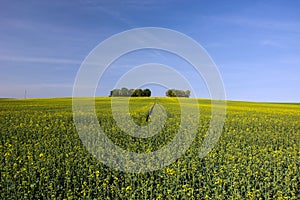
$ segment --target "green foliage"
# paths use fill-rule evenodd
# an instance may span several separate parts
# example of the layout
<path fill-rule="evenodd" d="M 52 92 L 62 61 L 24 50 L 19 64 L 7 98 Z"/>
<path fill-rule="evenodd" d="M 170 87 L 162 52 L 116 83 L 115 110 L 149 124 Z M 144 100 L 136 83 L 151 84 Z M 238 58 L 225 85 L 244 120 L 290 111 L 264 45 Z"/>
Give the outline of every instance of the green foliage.
<path fill-rule="evenodd" d="M 166 91 L 166 96 L 169 97 L 188 97 L 190 96 L 190 92 L 189 90 L 183 91 L 185 90 L 170 89 Z"/>
<path fill-rule="evenodd" d="M 143 90 L 141 89 L 132 89 L 122 88 L 120 89 L 115 89 L 111 91 L 109 96 L 112 97 L 112 96 L 117 97 L 122 97 L 120 96 L 127 97 L 150 97 L 151 95 L 151 90 L 147 88 Z"/>
<path fill-rule="evenodd" d="M 212 151 L 203 159 L 198 158 L 198 152 L 210 123 L 210 100 L 199 100 L 199 105 L 190 104 L 191 108 L 200 107 L 200 124 L 197 136 L 186 154 L 170 165 L 157 171 L 140 174 L 134 174 L 124 173 L 107 167 L 95 159 L 83 146 L 74 126 L 71 99 L 33 99 L 21 100 L 5 99 L 0 101 L 0 139 L 1 199 L 202 199 L 300 199 L 299 183 L 300 179 L 300 105 L 233 102 L 227 102 L 227 116 L 223 132 L 218 143 Z M 156 102 L 166 110 L 168 118 L 162 131 L 149 138 L 136 138 L 123 133 L 118 127 L 112 117 L 111 108 L 111 98 L 97 98 L 95 106 L 99 123 L 107 135 L 115 144 L 128 151 L 141 152 L 147 152 L 159 149 L 172 140 L 180 126 L 180 107 L 176 98 L 159 98 Z M 142 126 L 146 124 L 146 114 L 153 103 L 154 98 L 130 98 L 130 113 L 134 121 Z M 187 105 L 191 99 L 183 99 Z"/>

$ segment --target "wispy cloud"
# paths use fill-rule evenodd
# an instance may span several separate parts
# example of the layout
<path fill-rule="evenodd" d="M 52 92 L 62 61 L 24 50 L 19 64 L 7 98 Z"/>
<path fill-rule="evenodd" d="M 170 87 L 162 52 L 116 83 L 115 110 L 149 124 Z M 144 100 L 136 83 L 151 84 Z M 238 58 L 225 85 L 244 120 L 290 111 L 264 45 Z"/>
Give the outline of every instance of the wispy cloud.
<path fill-rule="evenodd" d="M 10 56 L 0 56 L 0 61 L 4 61 L 19 62 L 24 62 L 41 63 L 50 63 L 59 64 L 80 64 L 81 62 L 81 61 L 69 59 L 54 58 L 40 57 L 28 57 Z"/>
<path fill-rule="evenodd" d="M 285 56 L 282 58 L 280 58 L 279 63 L 286 65 L 288 65 L 292 67 L 295 66 L 293 67 L 299 68 L 300 64 L 300 59 L 298 55 L 288 55 L 290 56 Z"/>
<path fill-rule="evenodd" d="M 36 85 L 38 84 L 29 85 L 25 85 L 29 88 L 73 88 L 73 84 L 63 83 L 59 84 L 61 83 L 44 83 L 40 84 Z M 23 87 L 25 86 L 23 85 L 19 85 Z"/>
<path fill-rule="evenodd" d="M 278 42 L 277 42 L 273 40 L 268 39 L 260 41 L 260 44 L 263 46 L 278 47 L 283 47 L 283 45 Z"/>
<path fill-rule="evenodd" d="M 254 28 L 259 28 L 276 30 L 289 31 L 300 31 L 300 24 L 299 22 L 291 21 L 284 21 L 269 19 L 265 19 L 247 18 L 239 16 L 211 16 L 206 18 L 213 21 L 221 22 L 219 23 L 225 23 L 235 25 L 244 26 L 248 26 Z"/>
<path fill-rule="evenodd" d="M 72 95 L 72 91 L 73 85 L 68 83 L 37 83 L 35 84 L 10 84 L 10 85 L 9 89 L 8 87 L 4 85 L 0 85 L 0 97 L 22 98 L 26 96 L 30 98 L 35 97 L 59 97 L 70 96 Z"/>
<path fill-rule="evenodd" d="M 94 7 L 97 6 L 105 6 L 106 8 L 111 7 L 116 8 L 116 7 L 128 9 L 141 9 L 145 10 L 145 9 L 149 10 L 153 10 L 155 8 L 161 8 L 162 5 L 169 5 L 167 4 L 174 2 L 171 0 L 163 0 L 165 1 L 157 0 L 146 1 L 136 0 L 119 1 L 113 0 L 104 0 L 100 1 L 94 0 L 85 0 L 87 1 L 83 1 L 83 3 Z"/>
<path fill-rule="evenodd" d="M 139 27 L 139 25 L 129 18 L 124 14 L 126 9 L 126 8 L 130 10 L 141 9 L 145 9 L 151 7 L 151 8 L 156 7 L 158 7 L 158 2 L 160 1 L 149 1 L 129 0 L 131 1 L 126 1 L 126 3 L 120 3 L 122 4 L 117 7 L 120 9 L 116 9 L 116 7 L 111 5 L 111 2 L 106 2 L 99 5 L 97 2 L 92 1 L 88 1 L 88 3 L 93 4 L 95 4 L 93 8 L 98 10 L 110 16 L 116 20 L 118 20 L 125 25 L 128 26 L 128 29 Z M 152 54 L 163 59 L 167 59 L 160 52 L 156 51 L 152 50 L 154 51 L 151 51 Z M 143 31 L 145 38 L 155 38 L 156 36 L 147 31 Z M 143 44 L 144 43 L 138 36 L 134 39 L 139 43 Z"/>
<path fill-rule="evenodd" d="M 10 28 L 24 30 L 33 30 L 38 26 L 32 22 L 26 21 L 28 20 L 20 19 L 11 18 L 7 18 L 5 19 L 1 19 L 0 24 L 1 26 L 6 28 L 6 29 Z"/>

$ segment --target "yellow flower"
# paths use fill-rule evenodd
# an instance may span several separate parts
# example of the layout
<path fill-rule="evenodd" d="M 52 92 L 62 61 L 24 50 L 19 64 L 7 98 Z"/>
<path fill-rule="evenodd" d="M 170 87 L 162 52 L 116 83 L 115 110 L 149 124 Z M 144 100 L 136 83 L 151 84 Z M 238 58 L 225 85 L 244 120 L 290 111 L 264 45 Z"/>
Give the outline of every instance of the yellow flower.
<path fill-rule="evenodd" d="M 99 177 L 100 173 L 99 171 L 96 171 L 96 177 Z"/>
<path fill-rule="evenodd" d="M 132 187 L 131 186 L 127 186 L 126 189 L 126 191 L 131 191 L 132 189 Z"/>
<path fill-rule="evenodd" d="M 167 168 L 166 170 L 168 174 L 173 175 L 175 174 L 175 170 L 172 168 Z"/>
<path fill-rule="evenodd" d="M 223 180 L 219 178 L 217 178 L 217 179 L 214 184 L 216 184 L 214 185 L 222 184 Z"/>

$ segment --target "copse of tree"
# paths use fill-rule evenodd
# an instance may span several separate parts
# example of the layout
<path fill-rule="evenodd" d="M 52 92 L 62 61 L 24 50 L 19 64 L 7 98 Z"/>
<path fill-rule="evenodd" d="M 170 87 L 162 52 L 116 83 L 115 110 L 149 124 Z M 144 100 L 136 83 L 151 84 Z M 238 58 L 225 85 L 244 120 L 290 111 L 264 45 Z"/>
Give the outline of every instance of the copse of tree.
<path fill-rule="evenodd" d="M 134 92 L 129 96 L 136 97 L 150 97 L 151 95 L 151 90 L 147 88 L 143 90 L 142 89 L 138 89 L 132 91 Z"/>
<path fill-rule="evenodd" d="M 115 89 L 111 91 L 110 90 L 110 95 L 109 95 L 110 97 L 114 96 L 114 97 L 118 96 L 131 97 L 129 96 L 134 97 L 150 97 L 151 95 L 151 90 L 147 88 L 143 90 L 141 89 L 134 89 L 123 88 L 119 89 Z"/>
<path fill-rule="evenodd" d="M 134 92 L 130 95 L 133 97 L 138 97 L 143 96 L 142 93 L 143 95 L 143 90 L 141 89 L 138 89 L 134 90 Z"/>
<path fill-rule="evenodd" d="M 151 96 L 151 90 L 147 88 L 144 90 L 143 89 L 142 96 L 149 97 Z"/>
<path fill-rule="evenodd" d="M 170 89 L 166 91 L 166 96 L 169 97 L 189 97 L 190 95 L 190 90 L 185 90 L 187 91 L 174 89 Z"/>

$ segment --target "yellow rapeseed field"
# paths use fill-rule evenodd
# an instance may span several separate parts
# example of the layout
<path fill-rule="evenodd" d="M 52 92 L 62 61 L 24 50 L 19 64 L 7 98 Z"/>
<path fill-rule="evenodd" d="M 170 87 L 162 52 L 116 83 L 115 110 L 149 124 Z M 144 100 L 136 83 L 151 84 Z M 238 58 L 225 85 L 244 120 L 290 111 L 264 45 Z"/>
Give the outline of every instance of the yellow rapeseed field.
<path fill-rule="evenodd" d="M 186 153 L 169 166 L 156 171 L 141 173 L 126 173 L 107 167 L 87 151 L 79 137 L 73 121 L 72 104 L 72 98 L 56 98 L 52 99 L 0 99 L 1 163 L 0 199 L 175 199 L 292 199 L 296 200 L 300 199 L 300 104 L 258 103 L 228 101 L 225 124 L 220 139 L 212 151 L 202 159 L 198 158 L 199 149 L 209 126 L 211 105 L 209 100 L 199 99 L 199 104 L 190 104 L 191 107 L 200 108 L 200 123 L 196 137 Z M 117 125 L 112 116 L 110 98 L 98 97 L 95 105 L 99 123 L 111 141 L 123 149 L 137 153 L 154 151 L 161 148 L 167 143 L 171 141 L 180 126 L 180 107 L 176 98 L 157 98 L 157 103 L 164 107 L 168 117 L 162 130 L 154 136 L 149 138 L 137 138 L 123 133 Z M 146 124 L 146 115 L 155 98 L 131 98 L 129 102 L 129 110 L 134 122 L 142 126 Z M 186 99 L 187 105 L 190 99 Z"/>

